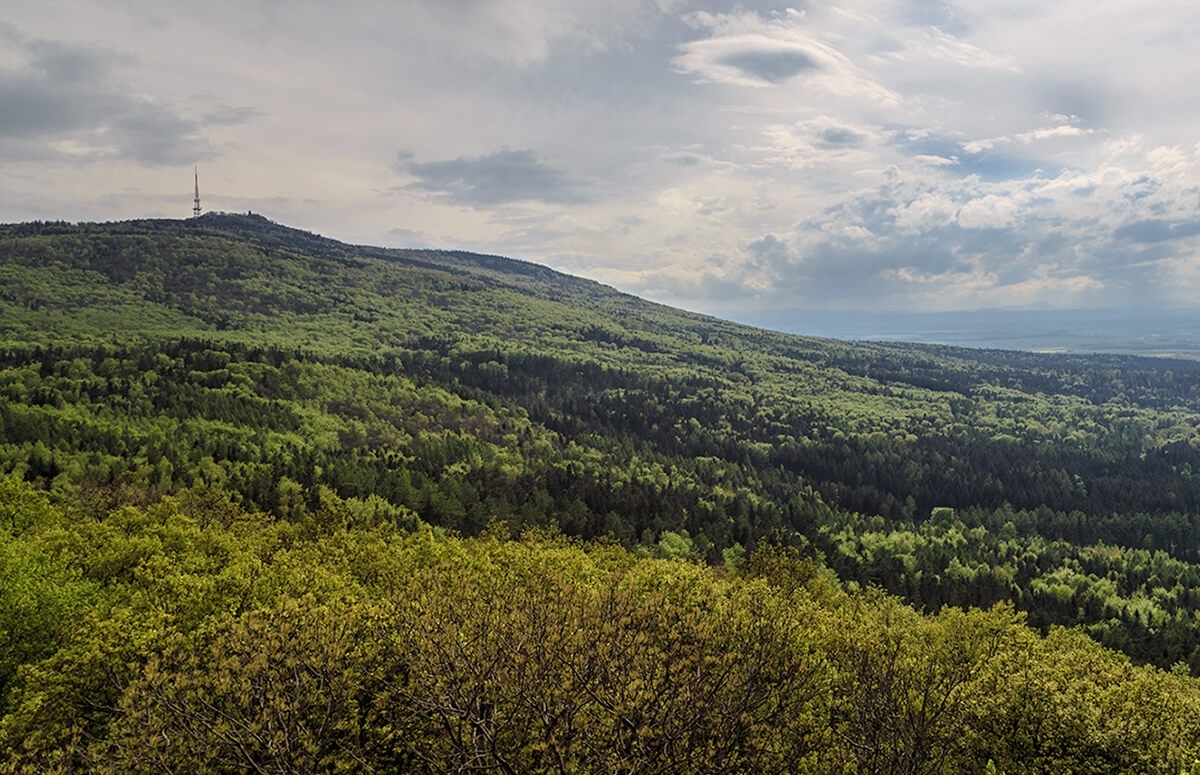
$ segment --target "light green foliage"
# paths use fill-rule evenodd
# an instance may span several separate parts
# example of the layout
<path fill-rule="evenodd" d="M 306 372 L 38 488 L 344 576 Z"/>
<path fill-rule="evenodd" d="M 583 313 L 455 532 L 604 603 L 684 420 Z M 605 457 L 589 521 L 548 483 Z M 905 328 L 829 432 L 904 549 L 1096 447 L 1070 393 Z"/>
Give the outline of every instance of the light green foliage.
<path fill-rule="evenodd" d="M 0 697 L 7 692 L 19 666 L 54 653 L 81 622 L 80 613 L 97 597 L 95 585 L 84 579 L 78 569 L 57 558 L 39 542 L 26 537 L 19 539 L 6 539 L 0 546 L 0 607 Z"/>
<path fill-rule="evenodd" d="M 380 684 L 369 674 L 379 659 L 368 623 L 371 612 L 367 607 L 341 610 L 317 604 L 311 597 L 296 599 L 281 596 L 270 607 L 236 615 L 216 616 L 200 630 L 172 635 L 149 659 L 124 690 L 104 743 L 91 746 L 89 754 L 98 772 L 152 771 L 229 772 L 239 771 L 306 772 L 350 770 L 366 764 L 365 715 Z"/>
<path fill-rule="evenodd" d="M 985 747 L 1006 773 L 1072 772 L 1077 773 L 1175 773 L 1189 760 L 1188 747 L 1196 738 L 1196 695 L 1178 690 L 1185 685 L 1195 686 L 1195 681 L 1132 666 L 1128 661 L 1097 646 L 1079 632 L 1054 630 L 1047 639 L 1037 639 L 1027 632 L 1013 632 L 1017 642 L 989 665 L 981 683 L 985 690 L 973 706 L 979 727 L 993 730 Z M 961 741 L 966 749 L 982 742 L 973 729 Z M 1106 719 L 1121 718 L 1120 722 L 1109 726 Z"/>
<path fill-rule="evenodd" d="M 693 556 L 695 550 L 694 543 L 686 530 L 678 532 L 664 531 L 657 544 L 658 551 L 663 558 L 689 558 Z"/>
<path fill-rule="evenodd" d="M 438 772 L 477 768 L 514 772 L 655 772 L 946 773 L 970 771 L 1178 773 L 1200 752 L 1200 684 L 1188 676 L 1135 667 L 1079 634 L 1059 630 L 1042 640 L 1007 607 L 923 616 L 882 594 L 847 595 L 825 580 L 812 563 L 780 547 L 762 549 L 738 575 L 679 560 L 639 559 L 622 549 L 537 532 L 509 541 L 499 528 L 473 540 L 453 537 L 427 526 L 403 533 L 388 523 L 352 526 L 324 517 L 304 527 L 262 519 L 202 495 L 72 521 L 39 535 L 29 546 L 87 574 L 94 591 L 73 609 L 74 623 L 40 651 L 17 654 L 16 678 L 0 709 L 0 772 L 333 771 Z M 350 514 L 332 494 L 321 509 Z"/>

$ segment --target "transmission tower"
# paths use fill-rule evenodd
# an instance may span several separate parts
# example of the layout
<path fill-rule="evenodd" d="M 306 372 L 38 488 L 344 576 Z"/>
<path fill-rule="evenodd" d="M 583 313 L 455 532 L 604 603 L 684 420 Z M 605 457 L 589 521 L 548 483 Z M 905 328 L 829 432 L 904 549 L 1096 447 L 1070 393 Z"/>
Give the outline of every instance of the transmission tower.
<path fill-rule="evenodd" d="M 198 168 L 194 168 L 195 182 L 195 189 L 193 213 L 194 217 L 199 217 L 201 213 L 200 197 L 198 183 Z"/>

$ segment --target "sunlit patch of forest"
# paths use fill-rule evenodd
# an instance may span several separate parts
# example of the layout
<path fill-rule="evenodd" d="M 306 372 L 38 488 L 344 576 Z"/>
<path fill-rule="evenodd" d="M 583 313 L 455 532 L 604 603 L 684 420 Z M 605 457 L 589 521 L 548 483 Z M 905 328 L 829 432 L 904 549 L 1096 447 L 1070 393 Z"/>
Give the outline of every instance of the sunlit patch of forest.
<path fill-rule="evenodd" d="M 6 583 L 0 630 L 0 766 L 19 771 L 233 770 L 764 772 L 1182 772 L 1200 755 L 1200 621 L 1200 362 L 851 343 L 772 333 L 663 307 L 531 264 L 475 254 L 351 247 L 250 216 L 211 215 L 189 221 L 0 225 L 0 522 Z"/>

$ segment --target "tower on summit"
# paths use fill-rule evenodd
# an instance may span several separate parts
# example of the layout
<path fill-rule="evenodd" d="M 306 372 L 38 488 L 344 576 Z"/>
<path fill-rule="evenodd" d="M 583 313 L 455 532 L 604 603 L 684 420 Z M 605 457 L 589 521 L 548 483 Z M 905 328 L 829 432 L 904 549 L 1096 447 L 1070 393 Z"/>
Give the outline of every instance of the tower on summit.
<path fill-rule="evenodd" d="M 194 198 L 193 217 L 199 217 L 201 213 L 200 197 L 198 183 L 198 168 L 194 168 L 195 191 Z"/>

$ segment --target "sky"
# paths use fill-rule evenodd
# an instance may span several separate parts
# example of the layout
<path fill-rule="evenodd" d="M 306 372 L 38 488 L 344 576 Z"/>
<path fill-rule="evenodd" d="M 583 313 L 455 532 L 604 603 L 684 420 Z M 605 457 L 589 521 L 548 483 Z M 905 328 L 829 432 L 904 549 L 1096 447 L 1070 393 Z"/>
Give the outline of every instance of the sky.
<path fill-rule="evenodd" d="M 188 3 L 157 0 L 8 0 L 0 20 L 0 221 L 51 220 L 89 221 L 191 216 L 194 168 L 198 168 L 204 210 L 253 211 L 285 224 L 358 244 L 474 250 L 532 260 L 674 306 L 749 321 L 829 310 L 919 311 L 1042 308 L 1154 308 L 1196 304 L 1200 296 L 1200 18 L 1191 0 L 976 0 L 958 3 L 893 0 L 715 3 L 704 0 L 343 0 L 208 0 Z"/>

